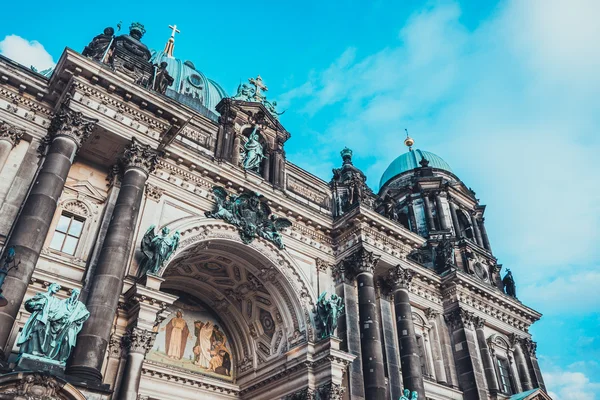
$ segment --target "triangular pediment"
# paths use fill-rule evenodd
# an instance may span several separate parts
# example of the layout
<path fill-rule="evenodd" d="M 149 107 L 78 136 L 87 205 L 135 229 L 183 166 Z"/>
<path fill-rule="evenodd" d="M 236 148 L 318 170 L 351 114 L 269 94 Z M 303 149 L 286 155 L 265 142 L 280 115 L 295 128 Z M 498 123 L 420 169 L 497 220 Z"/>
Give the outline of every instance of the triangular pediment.
<path fill-rule="evenodd" d="M 99 190 L 88 181 L 78 181 L 69 179 L 66 184 L 66 186 L 76 191 L 80 194 L 99 200 L 104 200 L 107 196 Z"/>

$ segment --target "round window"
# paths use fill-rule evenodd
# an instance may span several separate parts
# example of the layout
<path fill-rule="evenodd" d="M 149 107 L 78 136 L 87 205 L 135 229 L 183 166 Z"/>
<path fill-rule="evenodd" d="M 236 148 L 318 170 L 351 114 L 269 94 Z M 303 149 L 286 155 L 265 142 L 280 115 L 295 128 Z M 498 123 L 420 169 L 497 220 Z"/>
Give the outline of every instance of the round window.
<path fill-rule="evenodd" d="M 202 83 L 202 80 L 200 76 L 195 74 L 191 75 L 188 78 L 189 83 L 196 87 L 201 87 Z"/>

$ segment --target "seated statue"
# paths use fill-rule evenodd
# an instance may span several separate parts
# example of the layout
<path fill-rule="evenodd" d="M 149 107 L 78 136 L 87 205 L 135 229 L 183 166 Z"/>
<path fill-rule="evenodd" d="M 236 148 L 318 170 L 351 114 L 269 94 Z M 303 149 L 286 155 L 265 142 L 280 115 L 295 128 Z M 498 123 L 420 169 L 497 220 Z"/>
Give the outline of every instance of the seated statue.
<path fill-rule="evenodd" d="M 82 55 L 93 59 L 97 61 L 103 61 L 102 57 L 103 58 L 113 38 L 114 34 L 114 30 L 111 26 L 104 29 L 103 33 L 96 36 L 83 50 Z"/>

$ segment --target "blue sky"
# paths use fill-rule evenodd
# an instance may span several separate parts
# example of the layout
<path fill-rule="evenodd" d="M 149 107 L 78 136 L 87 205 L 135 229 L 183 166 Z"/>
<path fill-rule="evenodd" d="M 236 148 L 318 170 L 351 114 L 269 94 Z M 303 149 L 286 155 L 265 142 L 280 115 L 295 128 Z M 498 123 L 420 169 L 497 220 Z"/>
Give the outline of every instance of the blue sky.
<path fill-rule="evenodd" d="M 263 2 L 231 1 L 206 4 L 184 2 L 147 4 L 61 2 L 61 7 L 29 1 L 26 7 L 13 1 L 3 7 L 4 14 L 27 17 L 4 19 L 0 29 L 0 52 L 26 64 L 44 68 L 57 61 L 65 46 L 80 50 L 106 26 L 122 21 L 125 28 L 134 20 L 144 23 L 148 32 L 142 40 L 151 48 L 162 49 L 170 33 L 167 26 L 174 23 L 181 29 L 175 44 L 175 57 L 192 60 L 198 68 L 232 94 L 240 81 L 260 73 L 269 88 L 268 95 L 288 111 L 280 119 L 293 136 L 286 146 L 288 158 L 328 181 L 331 168 L 340 164 L 339 150 L 346 145 L 354 149 L 356 163 L 367 175 L 374 190 L 385 167 L 403 151 L 404 128 L 408 128 L 417 146 L 442 156 L 467 185 L 473 188 L 486 208 L 486 224 L 495 256 L 515 274 L 519 298 L 545 315 L 532 329 L 549 389 L 558 400 L 595 399 L 600 387 L 600 270 L 599 231 L 600 207 L 599 168 L 600 140 L 600 23 L 600 3 L 593 0 L 525 0 L 500 2 L 343 1 Z"/>

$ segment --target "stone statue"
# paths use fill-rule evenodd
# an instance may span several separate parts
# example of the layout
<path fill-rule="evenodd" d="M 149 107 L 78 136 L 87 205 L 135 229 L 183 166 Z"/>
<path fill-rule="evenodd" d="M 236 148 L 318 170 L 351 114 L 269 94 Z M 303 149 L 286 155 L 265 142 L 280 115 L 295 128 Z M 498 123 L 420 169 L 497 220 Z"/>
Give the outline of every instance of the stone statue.
<path fill-rule="evenodd" d="M 247 84 L 245 83 L 240 83 L 240 84 L 237 89 L 237 93 L 231 99 L 246 101 L 253 101 L 254 95 L 255 93 L 254 89 Z"/>
<path fill-rule="evenodd" d="M 211 211 L 204 212 L 206 217 L 211 218 L 221 219 L 237 227 L 238 227 L 242 241 L 247 244 L 251 243 L 256 237 L 261 237 L 274 243 L 281 249 L 285 248 L 282 239 L 281 230 L 291 226 L 291 222 L 284 218 L 278 218 L 273 215 L 269 206 L 264 202 L 259 194 L 252 192 L 246 192 L 240 195 L 229 195 L 225 189 L 219 186 L 213 186 L 213 194 L 216 201 L 215 208 Z"/>
<path fill-rule="evenodd" d="M 54 361 L 64 365 L 76 343 L 76 338 L 84 323 L 90 315 L 84 304 L 78 300 L 80 290 L 74 289 L 69 299 L 61 300 L 53 296 L 62 288 L 57 283 L 51 283 L 46 293 L 39 293 L 25 302 L 25 309 L 31 313 L 17 341 L 20 348 L 20 355 L 27 354 L 40 358 Z"/>
<path fill-rule="evenodd" d="M 165 94 L 168 87 L 172 85 L 175 79 L 168 73 L 167 68 L 168 65 L 166 61 L 162 61 L 160 65 L 154 64 L 155 74 L 153 78 L 151 78 L 150 87 L 158 93 Z"/>
<path fill-rule="evenodd" d="M 507 269 L 507 272 L 502 281 L 504 288 L 505 293 L 509 296 L 516 298 L 516 287 L 514 279 L 512 273 L 510 269 Z"/>
<path fill-rule="evenodd" d="M 245 156 L 243 164 L 244 169 L 249 170 L 256 172 L 259 172 L 261 163 L 264 157 L 263 151 L 263 147 L 260 143 L 258 134 L 256 131 L 258 127 L 255 126 L 247 141 L 244 145 L 245 152 Z"/>
<path fill-rule="evenodd" d="M 51 326 L 51 332 L 56 334 L 53 339 L 48 357 L 63 364 L 65 363 L 70 355 L 73 348 L 75 347 L 77 336 L 81 330 L 84 323 L 89 317 L 90 313 L 82 302 L 78 300 L 80 292 L 78 289 L 73 289 L 71 295 L 68 299 L 61 301 L 61 314 Z"/>
<path fill-rule="evenodd" d="M 155 275 L 176 250 L 179 244 L 180 238 L 180 234 L 177 230 L 173 235 L 169 236 L 170 230 L 166 225 L 159 234 L 155 234 L 155 225 L 153 224 L 148 229 L 142 239 L 141 245 L 141 249 L 145 256 L 140 266 L 138 273 L 138 278 L 148 274 Z"/>
<path fill-rule="evenodd" d="M 277 102 L 275 101 L 270 102 L 265 99 L 263 102 L 263 104 L 268 111 L 272 115 L 276 118 L 281 115 L 285 113 L 285 111 L 281 112 L 277 112 L 276 108 L 277 106 Z"/>
<path fill-rule="evenodd" d="M 442 239 L 438 245 L 435 249 L 435 267 L 441 270 L 449 266 L 454 265 L 454 248 L 451 241 L 447 239 Z"/>
<path fill-rule="evenodd" d="M 342 298 L 333 293 L 328 300 L 327 297 L 327 293 L 325 290 L 319 297 L 316 308 L 318 319 L 321 326 L 321 338 L 325 338 L 333 336 L 337 327 L 339 317 L 343 314 L 344 307 Z"/>
<path fill-rule="evenodd" d="M 83 50 L 82 55 L 93 59 L 97 61 L 103 61 L 103 58 L 111 43 L 114 37 L 114 30 L 111 26 L 104 29 L 103 33 L 95 36 L 92 40 Z"/>
<path fill-rule="evenodd" d="M 388 194 L 387 193 L 385 197 L 383 200 L 383 208 L 384 216 L 385 216 L 389 219 L 394 221 L 398 220 L 398 215 L 396 211 L 396 203 L 393 197 Z"/>

